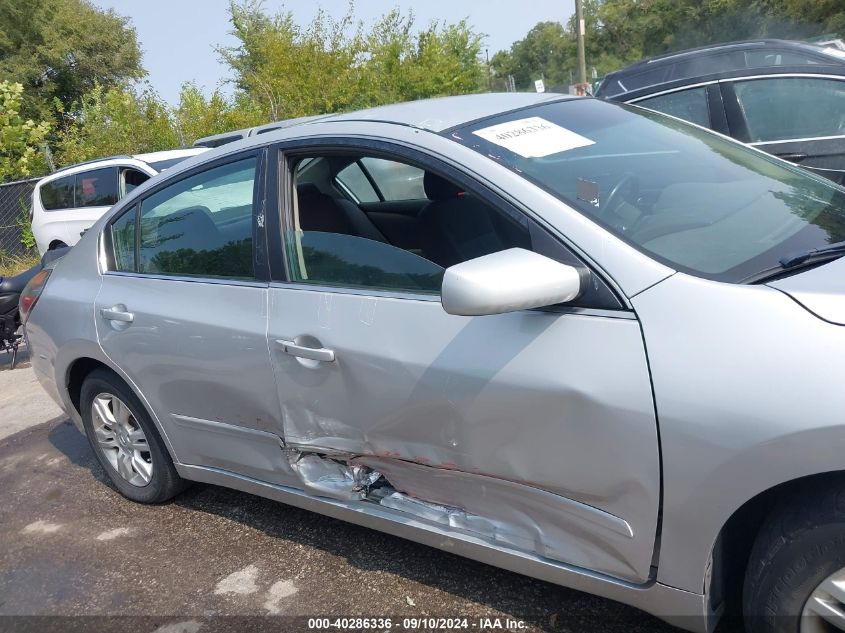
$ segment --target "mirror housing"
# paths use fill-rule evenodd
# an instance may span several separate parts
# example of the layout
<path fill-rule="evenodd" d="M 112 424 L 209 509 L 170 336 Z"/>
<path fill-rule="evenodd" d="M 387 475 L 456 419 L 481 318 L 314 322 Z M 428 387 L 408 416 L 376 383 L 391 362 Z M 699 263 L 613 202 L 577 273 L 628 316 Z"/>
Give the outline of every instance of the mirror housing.
<path fill-rule="evenodd" d="M 446 312 L 453 315 L 472 316 L 489 315 L 547 306 L 571 301 L 580 295 L 586 284 L 585 275 L 576 268 L 521 248 L 512 248 L 457 264 L 446 269 L 442 283 L 441 304 Z"/>

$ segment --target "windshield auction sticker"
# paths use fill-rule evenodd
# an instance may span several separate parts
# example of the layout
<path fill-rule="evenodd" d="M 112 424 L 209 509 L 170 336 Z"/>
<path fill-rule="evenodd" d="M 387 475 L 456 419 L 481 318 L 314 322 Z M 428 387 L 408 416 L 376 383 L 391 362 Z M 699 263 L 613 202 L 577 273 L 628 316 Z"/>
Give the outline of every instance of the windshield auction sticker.
<path fill-rule="evenodd" d="M 594 141 L 573 132 L 540 117 L 530 117 L 488 127 L 472 132 L 476 135 L 526 158 L 538 158 L 594 144 Z"/>

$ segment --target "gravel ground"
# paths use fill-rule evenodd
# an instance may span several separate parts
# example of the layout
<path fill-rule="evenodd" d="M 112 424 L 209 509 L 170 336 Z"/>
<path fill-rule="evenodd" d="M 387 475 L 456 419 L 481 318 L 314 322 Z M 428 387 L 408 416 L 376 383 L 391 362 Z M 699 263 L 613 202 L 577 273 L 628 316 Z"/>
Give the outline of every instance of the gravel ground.
<path fill-rule="evenodd" d="M 495 630 L 496 617 L 503 630 L 509 621 L 522 622 L 526 630 L 671 633 L 679 630 L 624 605 L 528 578 L 393 537 L 246 494 L 212 486 L 195 485 L 168 504 L 144 507 L 125 500 L 108 484 L 85 439 L 45 395 L 40 420 L 33 421 L 32 409 L 20 405 L 43 395 L 26 365 L 12 372 L 0 369 L 0 430 L 5 434 L 24 424 L 30 426 L 0 441 L 0 631 L 158 631 L 162 633 L 191 633 L 221 630 L 308 630 L 308 617 L 390 617 L 395 631 L 404 617 L 468 617 L 468 629 Z"/>

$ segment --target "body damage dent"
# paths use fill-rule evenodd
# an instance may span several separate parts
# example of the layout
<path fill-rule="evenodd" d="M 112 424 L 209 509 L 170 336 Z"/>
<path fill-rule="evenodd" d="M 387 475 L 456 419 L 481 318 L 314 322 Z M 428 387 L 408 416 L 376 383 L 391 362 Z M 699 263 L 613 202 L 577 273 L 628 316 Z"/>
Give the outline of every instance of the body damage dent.
<path fill-rule="evenodd" d="M 283 449 L 291 467 L 305 491 L 313 495 L 348 501 L 367 501 L 409 514 L 419 519 L 477 536 L 498 545 L 533 553 L 546 558 L 563 562 L 590 554 L 591 568 L 601 571 L 611 568 L 624 558 L 622 551 L 613 544 L 633 539 L 633 531 L 626 521 L 602 510 L 544 491 L 512 482 L 474 474 L 443 470 L 394 459 L 334 454 L 327 456 L 311 452 L 301 452 L 291 447 Z"/>

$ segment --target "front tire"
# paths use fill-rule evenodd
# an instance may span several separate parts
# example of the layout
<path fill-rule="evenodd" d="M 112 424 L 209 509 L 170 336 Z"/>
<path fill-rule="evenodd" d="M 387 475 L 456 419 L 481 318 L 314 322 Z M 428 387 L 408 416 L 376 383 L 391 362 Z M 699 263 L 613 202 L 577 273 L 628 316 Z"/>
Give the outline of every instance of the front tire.
<path fill-rule="evenodd" d="M 765 522 L 752 549 L 745 580 L 743 600 L 747 632 L 752 633 L 830 633 L 845 629 L 845 478 L 821 485 L 809 483 L 778 505 Z"/>
<path fill-rule="evenodd" d="M 165 502 L 180 492 L 188 485 L 179 476 L 167 451 L 155 427 L 137 396 L 113 373 L 103 369 L 92 371 L 81 387 L 80 408 L 86 434 L 93 451 L 114 485 L 124 496 L 133 501 L 149 504 Z"/>

